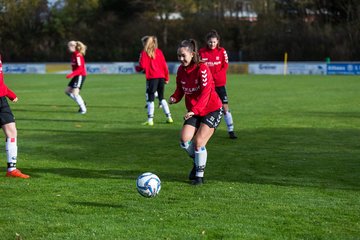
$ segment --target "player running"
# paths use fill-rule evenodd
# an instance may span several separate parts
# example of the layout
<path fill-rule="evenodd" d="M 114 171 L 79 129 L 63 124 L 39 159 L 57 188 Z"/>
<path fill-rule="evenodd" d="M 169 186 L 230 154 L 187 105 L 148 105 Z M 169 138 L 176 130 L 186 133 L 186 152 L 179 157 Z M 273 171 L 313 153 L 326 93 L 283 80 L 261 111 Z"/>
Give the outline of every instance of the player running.
<path fill-rule="evenodd" d="M 10 99 L 11 101 L 16 103 L 18 100 L 16 94 L 7 87 L 4 82 L 3 70 L 2 66 L 1 55 L 0 56 L 0 118 L 1 126 L 6 136 L 6 141 L 5 146 L 6 144 L 7 166 L 7 170 L 6 177 L 29 178 L 30 176 L 22 173 L 19 169 L 16 168 L 17 160 L 17 149 L 18 151 L 17 142 L 17 130 L 14 117 L 7 101 L 6 97 Z"/>
<path fill-rule="evenodd" d="M 229 109 L 228 99 L 225 86 L 226 84 L 226 72 L 228 68 L 228 57 L 225 49 L 220 46 L 220 37 L 216 30 L 212 30 L 206 35 L 207 47 L 202 48 L 198 51 L 202 61 L 204 61 L 209 68 L 213 76 L 215 83 L 215 89 L 219 96 L 222 102 L 224 111 L 224 117 L 227 127 L 228 132 L 231 139 L 236 139 L 237 137 L 234 131 L 233 120 L 232 115 Z"/>
<path fill-rule="evenodd" d="M 68 44 L 68 50 L 72 53 L 71 57 L 72 73 L 68 74 L 65 78 L 71 78 L 71 80 L 68 85 L 68 86 L 65 90 L 65 94 L 75 101 L 80 107 L 78 111 L 81 114 L 85 114 L 87 111 L 86 104 L 80 94 L 80 90 L 81 90 L 86 78 L 86 72 L 85 61 L 84 57 L 86 52 L 87 47 L 82 42 L 78 41 L 69 41 Z"/>
<path fill-rule="evenodd" d="M 146 76 L 146 92 L 147 108 L 148 120 L 143 124 L 146 125 L 153 126 L 154 124 L 153 120 L 154 116 L 154 106 L 155 92 L 157 92 L 159 101 L 165 114 L 167 119 L 166 122 L 169 123 L 173 123 L 169 107 L 164 97 L 164 90 L 165 86 L 169 81 L 169 73 L 165 58 L 162 52 L 158 47 L 158 42 L 156 36 L 145 36 L 141 39 L 144 47 L 140 55 L 139 64 L 136 68 L 136 71 L 141 72 L 145 72 Z"/>
<path fill-rule="evenodd" d="M 204 184 L 204 171 L 207 160 L 207 152 L 206 145 L 213 134 L 216 128 L 219 124 L 222 116 L 222 104 L 220 99 L 215 90 L 214 82 L 209 69 L 206 64 L 200 63 L 197 48 L 197 44 L 195 40 L 191 39 L 182 41 L 177 51 L 178 57 L 181 64 L 178 69 L 176 80 L 176 89 L 174 93 L 169 99 L 169 103 L 178 103 L 185 94 L 185 103 L 187 111 L 184 117 L 185 121 L 181 133 L 181 142 L 180 146 L 194 159 L 194 166 L 190 173 L 189 178 L 194 185 Z"/>

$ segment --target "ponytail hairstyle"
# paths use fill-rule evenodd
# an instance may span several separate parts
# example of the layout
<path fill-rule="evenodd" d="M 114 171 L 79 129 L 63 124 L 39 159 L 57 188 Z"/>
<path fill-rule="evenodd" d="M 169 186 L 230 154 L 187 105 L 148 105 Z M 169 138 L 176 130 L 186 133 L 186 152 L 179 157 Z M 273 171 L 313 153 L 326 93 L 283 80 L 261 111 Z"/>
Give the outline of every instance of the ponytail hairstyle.
<path fill-rule="evenodd" d="M 85 56 L 87 48 L 87 46 L 81 42 L 80 41 L 76 41 L 76 44 L 75 49 L 79 52 L 84 56 Z"/>
<path fill-rule="evenodd" d="M 218 44 L 217 47 L 220 47 L 220 36 L 217 31 L 213 29 L 214 30 L 212 30 L 206 34 L 206 37 L 205 38 L 207 43 L 211 38 L 215 38 L 218 40 Z"/>
<path fill-rule="evenodd" d="M 147 41 L 149 37 L 150 36 L 145 35 L 147 36 L 143 36 L 141 39 L 141 41 L 144 48 L 145 46 Z"/>
<path fill-rule="evenodd" d="M 158 47 L 158 43 L 157 38 L 156 36 L 144 36 L 141 40 L 143 44 L 144 48 L 143 50 L 147 53 L 150 58 L 155 59 L 155 51 Z"/>
<path fill-rule="evenodd" d="M 193 61 L 196 65 L 197 64 L 200 62 L 200 58 L 198 52 L 198 46 L 196 40 L 192 39 L 188 39 L 190 40 L 184 40 L 179 44 L 178 49 L 181 48 L 188 48 L 188 51 L 193 53 L 194 55 L 192 59 L 192 63 Z"/>

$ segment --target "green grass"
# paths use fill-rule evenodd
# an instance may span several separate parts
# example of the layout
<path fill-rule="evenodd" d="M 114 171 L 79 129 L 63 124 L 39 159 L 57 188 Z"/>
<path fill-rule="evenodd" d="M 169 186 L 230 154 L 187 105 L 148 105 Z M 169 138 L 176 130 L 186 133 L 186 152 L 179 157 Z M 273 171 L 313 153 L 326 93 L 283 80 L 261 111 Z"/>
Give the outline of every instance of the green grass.
<path fill-rule="evenodd" d="M 191 167 L 190 160 L 179 146 L 179 133 L 185 111 L 184 102 L 171 106 L 174 122 L 173 126 L 165 124 L 165 117 L 160 109 L 156 109 L 155 126 L 147 127 L 141 125 L 146 119 L 144 96 L 145 82 L 143 75 L 88 75 L 82 94 L 88 105 L 88 115 L 78 115 L 76 105 L 63 93 L 68 81 L 61 75 L 6 75 L 5 81 L 19 96 L 19 102 L 11 105 L 17 120 L 19 149 L 18 166 L 22 171 L 31 175 L 29 180 L 0 177 L 0 239 L 29 239 L 269 239 L 360 239 L 360 116 L 359 103 L 360 81 L 357 77 L 345 76 L 254 76 L 230 75 L 227 88 L 238 137 L 236 141 L 228 140 L 225 124 L 221 124 L 208 145 L 208 164 L 205 175 L 208 183 L 198 187 L 190 186 L 186 178 Z M 148 171 L 156 173 L 162 179 L 162 189 L 159 196 L 153 199 L 142 198 L 136 191 L 135 182 L 138 175 Z M 175 85 L 173 75 L 172 80 L 166 90 L 167 98 L 174 89 Z M 4 177 L 6 164 L 4 150 L 1 154 Z"/>

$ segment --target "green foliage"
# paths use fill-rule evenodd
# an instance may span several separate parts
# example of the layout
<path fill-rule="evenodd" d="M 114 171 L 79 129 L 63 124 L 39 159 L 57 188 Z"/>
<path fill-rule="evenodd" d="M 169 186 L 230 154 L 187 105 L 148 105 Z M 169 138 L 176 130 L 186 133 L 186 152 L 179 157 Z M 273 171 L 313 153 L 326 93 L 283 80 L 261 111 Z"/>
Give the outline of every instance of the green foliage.
<path fill-rule="evenodd" d="M 228 139 L 225 124 L 221 124 L 208 145 L 208 162 L 205 176 L 208 183 L 199 187 L 191 186 L 186 179 L 191 166 L 190 160 L 179 146 L 179 132 L 182 126 L 185 109 L 183 102 L 171 106 L 174 124 L 165 124 L 165 117 L 160 108 L 155 111 L 155 126 L 147 127 L 141 125 L 146 119 L 143 75 L 89 75 L 81 93 L 88 105 L 88 114 L 78 116 L 76 104 L 62 92 L 68 81 L 61 75 L 6 75 L 6 84 L 19 95 L 19 102 L 11 105 L 17 120 L 19 150 L 18 167 L 32 176 L 29 180 L 5 178 L 5 152 L 0 153 L 3 163 L 3 176 L 0 181 L 0 233 L 1 239 L 34 239 L 260 239 L 357 239 L 359 235 L 360 211 L 359 140 L 360 128 L 358 102 L 359 83 L 357 77 L 329 76 L 249 76 L 230 75 L 227 88 L 236 131 L 239 137 L 236 141 Z M 153 171 L 162 179 L 162 188 L 160 195 L 153 199 L 142 198 L 136 191 L 135 182 L 137 176 L 144 171 Z M 170 76 L 172 80 L 167 86 L 165 96 L 169 96 L 175 88 L 174 76 Z"/>
<path fill-rule="evenodd" d="M 307 60 L 322 61 L 327 57 L 336 60 L 357 60 L 360 53 L 359 41 L 360 37 L 360 11 L 355 1 L 328 1 L 306 0 L 299 1 L 289 0 L 276 1 L 262 0 L 247 1 L 229 0 L 224 1 L 214 0 L 164 0 L 160 1 L 134 0 L 63 0 L 49 7 L 46 0 L 26 0 L 22 1 L 2 0 L 0 4 L 0 44 L 3 57 L 6 61 L 30 62 L 41 61 L 68 61 L 65 46 L 69 40 L 80 40 L 89 46 L 87 61 L 137 61 L 141 47 L 140 38 L 145 35 L 157 35 L 160 46 L 164 51 L 168 60 L 176 61 L 174 52 L 179 42 L 186 38 L 194 38 L 202 42 L 205 34 L 212 29 L 217 29 L 222 38 L 222 44 L 228 51 L 231 61 L 248 61 L 281 60 L 285 50 L 289 53 L 289 60 Z M 243 11 L 254 11 L 259 15 L 256 22 L 245 21 L 239 17 L 228 17 L 227 13 L 239 13 Z M 181 19 L 170 19 L 172 13 L 181 15 Z M 238 57 L 241 51 L 242 58 Z"/>
<path fill-rule="evenodd" d="M 31 54 L 39 50 L 39 43 L 44 36 L 42 31 L 46 16 L 42 14 L 47 10 L 46 1 L 42 0 L 14 1 L 8 0 L 1 2 L 0 6 L 2 9 L 0 16 L 1 25 L 0 30 L 0 41 L 1 51 L 8 51 L 3 54 L 7 60 L 14 60 L 21 55 L 25 59 L 31 59 L 35 61 L 39 61 Z"/>

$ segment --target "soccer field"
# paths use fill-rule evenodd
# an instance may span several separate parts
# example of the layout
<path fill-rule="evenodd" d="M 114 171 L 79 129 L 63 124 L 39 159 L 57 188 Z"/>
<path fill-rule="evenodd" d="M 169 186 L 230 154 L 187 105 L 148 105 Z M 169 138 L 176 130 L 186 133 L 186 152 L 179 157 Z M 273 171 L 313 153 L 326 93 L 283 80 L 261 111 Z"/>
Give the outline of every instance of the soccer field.
<path fill-rule="evenodd" d="M 2 175 L 0 179 L 0 239 L 176 239 L 360 239 L 360 78 L 352 76 L 273 76 L 229 75 L 227 90 L 238 140 L 229 140 L 224 121 L 208 143 L 208 164 L 205 172 L 206 184 L 192 187 L 186 179 L 192 166 L 190 159 L 179 146 L 179 132 L 182 126 L 185 109 L 184 102 L 170 106 L 175 124 L 166 124 L 162 109 L 155 109 L 155 125 L 151 127 L 141 125 L 147 118 L 145 108 L 145 75 L 88 75 L 81 94 L 87 103 L 88 111 L 86 115 L 77 114 L 78 106 L 63 93 L 68 81 L 63 75 L 5 75 L 5 82 L 19 97 L 19 103 L 10 103 L 17 121 L 19 150 L 18 167 L 25 173 L 31 175 L 31 179 L 15 179 L 5 178 L 6 164 L 5 151 L 0 152 Z M 138 175 L 149 171 L 157 174 L 162 182 L 162 188 L 157 198 L 147 199 L 137 193 L 135 182 Z M 167 99 L 175 88 L 175 76 L 171 76 L 171 81 L 164 93 Z"/>

